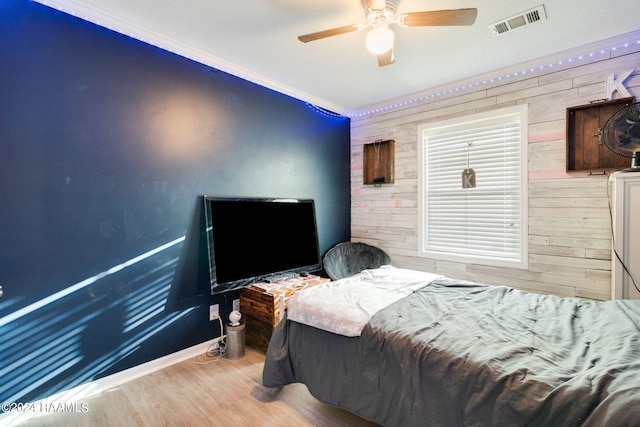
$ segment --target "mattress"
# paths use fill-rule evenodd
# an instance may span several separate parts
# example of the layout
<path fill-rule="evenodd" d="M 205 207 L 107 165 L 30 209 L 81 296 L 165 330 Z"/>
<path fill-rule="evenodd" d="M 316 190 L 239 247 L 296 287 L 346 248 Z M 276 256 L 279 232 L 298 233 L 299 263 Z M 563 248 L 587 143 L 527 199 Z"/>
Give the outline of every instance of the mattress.
<path fill-rule="evenodd" d="M 346 409 L 366 419 L 390 426 L 640 426 L 640 301 L 621 300 L 600 302 L 530 293 L 503 286 L 489 286 L 447 278 L 439 278 L 375 313 L 357 336 L 345 336 L 284 318 L 274 332 L 267 352 L 263 374 L 263 384 L 268 387 L 280 387 L 297 382 L 305 384 L 313 395 L 323 402 Z"/>

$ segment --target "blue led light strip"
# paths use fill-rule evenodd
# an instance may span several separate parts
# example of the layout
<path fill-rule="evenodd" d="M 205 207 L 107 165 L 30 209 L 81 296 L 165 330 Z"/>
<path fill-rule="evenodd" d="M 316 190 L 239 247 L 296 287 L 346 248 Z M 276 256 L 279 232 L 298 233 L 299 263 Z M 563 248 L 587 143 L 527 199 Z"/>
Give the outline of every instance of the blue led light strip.
<path fill-rule="evenodd" d="M 634 45 L 640 45 L 640 40 L 630 42 L 626 42 L 619 46 L 613 46 L 609 48 L 596 51 L 557 61 L 511 73 L 460 86 L 455 88 L 447 89 L 433 93 L 383 106 L 363 112 L 357 113 L 351 113 L 346 116 L 350 117 L 363 117 L 369 115 L 386 111 L 431 99 L 446 96 L 460 91 L 493 83 L 497 81 L 506 80 L 511 78 L 542 71 L 569 63 L 608 54 L 617 50 L 627 48 Z"/>
<path fill-rule="evenodd" d="M 172 47 L 166 45 L 171 43 L 171 39 L 153 40 L 156 35 L 139 34 L 111 25 L 89 15 L 95 14 L 95 11 L 90 8 L 91 13 L 74 11 L 61 6 L 54 0 L 31 0 L 42 4 L 124 35 L 138 40 L 166 51 L 234 75 L 267 88 L 298 99 L 305 96 L 290 88 L 279 85 L 268 84 L 247 70 L 240 72 L 230 63 L 212 65 L 211 59 L 201 53 L 189 54 L 186 47 Z M 449 89 L 444 90 L 387 105 L 362 112 L 352 112 L 344 114 L 334 113 L 307 101 L 310 108 L 328 116 L 356 118 L 386 111 L 431 99 L 446 96 L 464 90 L 527 74 L 538 72 L 557 66 L 605 54 L 634 45 L 640 45 L 640 40 L 636 40 L 584 54 L 553 62 L 508 74 Z M 61 3 L 69 3 L 67 0 Z"/>

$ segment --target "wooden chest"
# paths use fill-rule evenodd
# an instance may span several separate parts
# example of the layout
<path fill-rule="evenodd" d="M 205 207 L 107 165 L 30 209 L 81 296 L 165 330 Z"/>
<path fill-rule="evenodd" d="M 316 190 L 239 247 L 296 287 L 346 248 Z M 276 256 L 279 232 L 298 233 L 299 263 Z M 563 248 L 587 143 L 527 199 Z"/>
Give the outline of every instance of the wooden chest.
<path fill-rule="evenodd" d="M 297 291 L 329 281 L 330 279 L 313 276 L 287 280 L 271 284 L 261 283 L 242 288 L 240 292 L 240 310 L 245 322 L 245 345 L 266 353 L 269 342 L 274 329 L 280 320 L 280 310 L 286 310 L 288 298 Z M 280 307 L 282 302 L 285 307 Z"/>

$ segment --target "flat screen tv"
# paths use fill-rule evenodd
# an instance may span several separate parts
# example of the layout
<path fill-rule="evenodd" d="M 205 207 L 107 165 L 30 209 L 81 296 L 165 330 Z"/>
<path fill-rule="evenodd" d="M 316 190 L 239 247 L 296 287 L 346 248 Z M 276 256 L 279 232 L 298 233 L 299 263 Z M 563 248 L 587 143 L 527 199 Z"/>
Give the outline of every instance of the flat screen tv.
<path fill-rule="evenodd" d="M 211 286 L 211 293 L 215 294 L 228 291 L 262 281 L 272 281 L 320 270 L 321 266 L 314 201 L 309 199 L 253 198 L 236 198 L 205 195 L 204 199 Z"/>

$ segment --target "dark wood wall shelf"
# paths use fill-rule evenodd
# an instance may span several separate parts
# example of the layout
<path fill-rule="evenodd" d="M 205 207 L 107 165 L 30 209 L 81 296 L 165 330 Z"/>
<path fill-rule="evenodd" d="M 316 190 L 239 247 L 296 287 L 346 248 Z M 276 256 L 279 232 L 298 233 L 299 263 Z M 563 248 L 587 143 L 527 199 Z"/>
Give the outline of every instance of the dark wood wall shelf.
<path fill-rule="evenodd" d="M 598 102 L 567 108 L 566 125 L 567 129 L 566 142 L 567 151 L 566 168 L 567 172 L 604 172 L 622 169 L 629 166 L 629 158 L 617 155 L 609 151 L 605 145 L 600 143 L 600 132 L 605 123 L 615 112 L 624 107 L 635 102 L 635 97 L 628 97 L 619 99 Z"/>
<path fill-rule="evenodd" d="M 364 145 L 363 154 L 363 183 L 366 185 L 377 185 L 394 183 L 394 165 L 395 143 L 394 139 L 393 140 L 377 141 Z"/>

